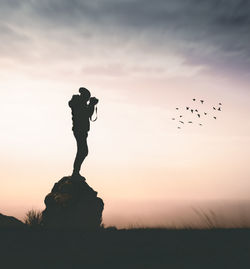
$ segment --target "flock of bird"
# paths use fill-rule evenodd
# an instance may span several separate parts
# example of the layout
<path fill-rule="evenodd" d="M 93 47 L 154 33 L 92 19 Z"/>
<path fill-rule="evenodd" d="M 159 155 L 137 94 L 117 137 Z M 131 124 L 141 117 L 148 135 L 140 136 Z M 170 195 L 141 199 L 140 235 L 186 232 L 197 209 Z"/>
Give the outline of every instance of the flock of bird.
<path fill-rule="evenodd" d="M 217 120 L 217 115 L 216 117 L 215 112 L 219 111 L 220 113 L 222 110 L 222 103 L 218 103 L 218 105 L 212 107 L 212 112 L 214 113 L 206 112 L 208 111 L 205 112 L 192 107 L 188 106 L 185 107 L 185 111 L 187 111 L 194 115 L 195 116 L 200 120 L 201 119 L 204 117 L 212 115 L 213 119 Z M 190 120 L 186 121 L 182 120 L 184 119 L 184 115 L 178 115 L 178 116 L 171 119 L 174 121 L 178 121 L 178 126 L 180 122 L 182 124 L 180 125 L 191 124 L 195 123 L 195 122 Z M 192 101 L 195 102 L 196 105 L 198 101 L 202 106 L 204 104 L 204 100 L 198 100 L 195 98 L 193 98 Z M 203 126 L 203 125 L 200 121 L 198 124 L 199 126 Z M 181 109 L 178 107 L 176 107 L 176 110 L 178 111 Z M 176 128 L 181 129 L 181 127 L 179 126 Z"/>

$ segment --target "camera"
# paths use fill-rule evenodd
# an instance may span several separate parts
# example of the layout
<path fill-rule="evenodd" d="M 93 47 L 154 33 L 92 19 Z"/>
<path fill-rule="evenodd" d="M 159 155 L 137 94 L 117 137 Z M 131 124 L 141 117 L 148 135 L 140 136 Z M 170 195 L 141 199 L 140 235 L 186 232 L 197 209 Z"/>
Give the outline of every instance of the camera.
<path fill-rule="evenodd" d="M 96 105 L 97 104 L 99 100 L 95 97 L 91 97 L 90 100 L 90 104 Z"/>

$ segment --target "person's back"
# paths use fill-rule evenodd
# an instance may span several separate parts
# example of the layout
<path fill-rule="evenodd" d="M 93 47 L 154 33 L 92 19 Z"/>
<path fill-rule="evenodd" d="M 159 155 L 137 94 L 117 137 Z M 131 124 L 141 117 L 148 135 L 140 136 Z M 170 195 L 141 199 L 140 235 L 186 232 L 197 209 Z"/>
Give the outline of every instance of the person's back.
<path fill-rule="evenodd" d="M 72 111 L 72 117 L 73 125 L 72 130 L 75 131 L 83 131 L 88 132 L 90 128 L 89 117 L 90 119 L 90 108 L 87 104 L 81 97 L 80 95 L 73 95 L 71 100 L 69 102 L 69 106 L 71 107 Z"/>

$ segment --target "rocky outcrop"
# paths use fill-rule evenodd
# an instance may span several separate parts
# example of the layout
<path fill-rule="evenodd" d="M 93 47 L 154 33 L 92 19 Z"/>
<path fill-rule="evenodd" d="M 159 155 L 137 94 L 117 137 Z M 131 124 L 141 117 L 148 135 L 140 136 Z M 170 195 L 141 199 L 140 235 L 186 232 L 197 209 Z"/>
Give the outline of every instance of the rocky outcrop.
<path fill-rule="evenodd" d="M 14 217 L 10 216 L 7 216 L 0 213 L 0 228 L 17 228 L 26 226 L 24 224 L 24 223 Z"/>
<path fill-rule="evenodd" d="M 46 209 L 42 212 L 43 224 L 45 227 L 54 228 L 78 229 L 95 230 L 99 229 L 102 221 L 102 213 L 104 206 L 103 200 L 97 197 L 97 192 L 92 189 L 85 181 L 85 178 L 75 177 L 63 177 L 61 180 L 54 184 L 52 191 L 45 197 L 45 201 Z"/>

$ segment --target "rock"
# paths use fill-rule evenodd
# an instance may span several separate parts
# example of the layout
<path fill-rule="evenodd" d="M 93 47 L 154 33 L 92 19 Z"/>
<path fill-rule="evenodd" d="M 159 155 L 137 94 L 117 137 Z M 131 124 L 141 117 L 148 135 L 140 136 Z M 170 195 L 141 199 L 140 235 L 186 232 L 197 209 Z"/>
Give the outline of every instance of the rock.
<path fill-rule="evenodd" d="M 99 229 L 102 221 L 102 213 L 104 206 L 104 204 L 101 198 L 97 197 L 97 192 L 95 191 L 86 183 L 84 178 L 64 177 L 54 185 L 51 192 L 45 197 L 45 201 L 46 209 L 42 213 L 43 222 L 44 227 L 55 228 L 76 229 L 95 230 Z"/>
<path fill-rule="evenodd" d="M 7 216 L 0 213 L 0 228 L 9 228 L 24 227 L 25 225 L 24 223 L 14 217 L 10 216 Z"/>

